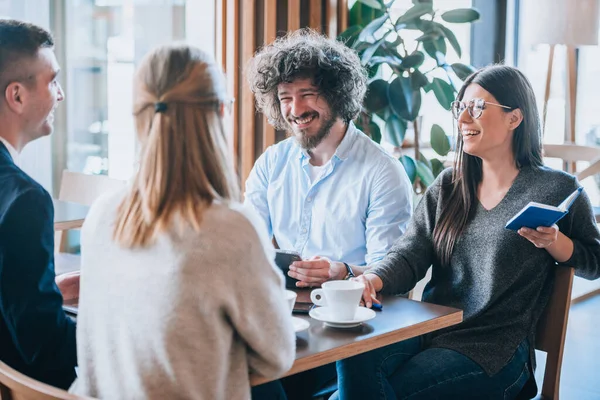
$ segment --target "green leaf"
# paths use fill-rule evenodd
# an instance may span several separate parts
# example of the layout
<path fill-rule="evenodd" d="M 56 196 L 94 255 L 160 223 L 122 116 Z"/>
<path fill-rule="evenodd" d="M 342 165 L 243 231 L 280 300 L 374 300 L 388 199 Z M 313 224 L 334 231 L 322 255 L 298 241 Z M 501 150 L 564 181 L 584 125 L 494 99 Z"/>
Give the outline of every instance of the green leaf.
<path fill-rule="evenodd" d="M 423 184 L 427 187 L 431 185 L 435 179 L 432 171 L 427 164 L 420 160 L 419 159 L 416 163 L 416 169 L 417 175 L 421 180 Z"/>
<path fill-rule="evenodd" d="M 438 37 L 437 39 L 425 40 L 423 43 L 424 48 L 428 55 L 436 60 L 438 66 L 445 64 L 446 45 L 443 37 Z"/>
<path fill-rule="evenodd" d="M 375 65 L 370 65 L 366 67 L 368 75 L 369 80 L 370 79 L 374 78 L 377 74 L 379 69 L 379 64 Z"/>
<path fill-rule="evenodd" d="M 371 121 L 368 126 L 369 132 L 368 132 L 372 140 L 376 142 L 377 143 L 381 143 L 381 137 L 382 139 L 381 131 L 379 125 L 374 122 Z"/>
<path fill-rule="evenodd" d="M 356 40 L 362 29 L 362 27 L 358 25 L 355 25 L 351 26 L 343 32 L 336 39 L 346 44 L 346 46 L 351 47 L 352 47 Z"/>
<path fill-rule="evenodd" d="M 449 111 L 451 108 L 451 104 L 455 99 L 455 93 L 453 88 L 450 84 L 443 80 L 439 78 L 434 78 L 431 86 L 436 97 L 440 105 L 445 109 Z"/>
<path fill-rule="evenodd" d="M 431 163 L 425 156 L 422 152 L 419 152 L 418 160 L 419 160 L 425 163 L 430 170 L 432 167 Z"/>
<path fill-rule="evenodd" d="M 464 8 L 460 9 L 456 9 L 445 12 L 440 17 L 445 21 L 451 23 L 469 23 L 478 20 L 480 16 L 479 12 L 473 8 Z"/>
<path fill-rule="evenodd" d="M 437 153 L 442 156 L 446 156 L 450 150 L 451 146 L 450 147 L 450 142 L 444 131 L 442 127 L 437 124 L 434 124 L 431 129 L 431 145 L 433 149 Z"/>
<path fill-rule="evenodd" d="M 364 4 L 360 2 L 356 1 L 350 10 L 348 21 L 349 26 L 356 25 L 365 26 L 371 21 L 380 16 L 384 14 L 384 10 L 380 9 L 375 9 Z"/>
<path fill-rule="evenodd" d="M 396 147 L 401 147 L 404 140 L 406 128 L 407 126 L 406 122 L 395 115 L 391 115 L 386 121 L 385 130 L 385 136 L 387 141 Z"/>
<path fill-rule="evenodd" d="M 410 21 L 415 19 L 419 19 L 423 15 L 432 13 L 432 4 L 418 3 L 420 4 L 416 4 L 408 10 L 401 16 L 398 19 L 394 25 L 396 27 Z M 395 28 L 398 30 L 403 28 Z"/>
<path fill-rule="evenodd" d="M 411 78 L 399 76 L 391 83 L 388 89 L 388 100 L 390 104 L 390 107 L 394 113 L 403 119 L 410 121 L 413 121 L 418 115 L 421 105 L 421 94 L 420 89 L 413 89 Z"/>
<path fill-rule="evenodd" d="M 460 58 L 462 53 L 460 45 L 454 33 L 448 28 L 441 24 L 438 24 L 440 29 L 448 40 L 451 45 L 456 52 L 459 58 Z"/>
<path fill-rule="evenodd" d="M 392 56 L 374 56 L 369 60 L 368 65 L 371 66 L 384 64 L 388 64 L 391 68 L 402 68 L 402 60 L 394 57 Z"/>
<path fill-rule="evenodd" d="M 477 70 L 472 66 L 460 63 L 454 63 L 450 65 L 452 69 L 459 79 L 463 80 L 463 81 L 470 75 Z"/>
<path fill-rule="evenodd" d="M 387 93 L 389 85 L 387 81 L 380 79 L 371 82 L 368 86 L 368 91 L 364 103 L 368 111 L 373 113 L 383 109 L 388 106 L 388 98 Z"/>
<path fill-rule="evenodd" d="M 371 38 L 374 38 L 374 34 L 380 29 L 389 18 L 388 14 L 384 14 L 368 23 L 365 27 L 360 33 L 358 39 L 360 41 L 367 41 Z"/>
<path fill-rule="evenodd" d="M 411 74 L 413 86 L 413 88 L 419 88 L 423 87 L 423 88 L 429 85 L 429 81 L 425 75 L 419 70 L 415 69 Z"/>
<path fill-rule="evenodd" d="M 430 160 L 432 165 L 432 170 L 434 177 L 437 177 L 445 168 L 443 164 L 439 159 L 435 158 L 434 158 Z"/>
<path fill-rule="evenodd" d="M 419 51 L 415 51 L 410 55 L 404 58 L 402 63 L 402 67 L 405 69 L 413 68 L 417 68 L 423 64 L 425 58 L 423 53 Z"/>
<path fill-rule="evenodd" d="M 376 112 L 375 113 L 376 116 L 380 118 L 383 122 L 387 121 L 392 115 L 394 115 L 392 111 L 390 109 L 388 104 L 388 107 L 386 107 Z"/>
<path fill-rule="evenodd" d="M 405 155 L 404 155 L 399 158 L 399 160 L 403 166 L 412 184 L 415 180 L 417 175 L 417 167 L 415 161 L 412 157 Z"/>
<path fill-rule="evenodd" d="M 383 38 L 377 41 L 365 50 L 364 51 L 361 56 L 361 61 L 362 65 L 367 65 L 379 47 L 385 39 L 386 38 Z"/>
<path fill-rule="evenodd" d="M 368 6 L 375 9 L 381 9 L 382 7 L 382 5 L 376 0 L 359 0 L 357 1 Z"/>

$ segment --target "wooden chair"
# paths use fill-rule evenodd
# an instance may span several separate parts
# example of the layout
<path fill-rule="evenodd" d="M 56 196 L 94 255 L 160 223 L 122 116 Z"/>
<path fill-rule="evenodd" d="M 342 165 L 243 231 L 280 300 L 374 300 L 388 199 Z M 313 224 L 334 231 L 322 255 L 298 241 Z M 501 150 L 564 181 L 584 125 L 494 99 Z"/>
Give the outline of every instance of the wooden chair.
<path fill-rule="evenodd" d="M 125 185 L 125 181 L 115 179 L 100 175 L 91 175 L 64 170 L 62 176 L 59 194 L 59 200 L 81 204 L 89 206 L 101 195 L 107 192 L 117 190 Z"/>
<path fill-rule="evenodd" d="M 19 372 L 0 361 L 0 400 L 82 400 L 91 398 L 82 397 L 71 394 L 66 391 L 41 382 L 27 376 Z"/>
<path fill-rule="evenodd" d="M 600 173 L 600 147 L 576 145 L 574 144 L 566 143 L 564 144 L 547 144 L 543 145 L 545 157 L 562 159 L 568 166 L 567 171 L 574 174 L 578 178 L 579 182 L 586 178 Z M 572 164 L 578 161 L 588 162 L 589 164 L 586 168 L 580 171 L 573 171 Z M 600 222 L 600 207 L 594 207 L 595 214 L 597 222 Z"/>
<path fill-rule="evenodd" d="M 546 361 L 541 393 L 536 399 L 559 400 L 560 377 L 567 327 L 571 298 L 571 293 L 574 274 L 574 269 L 569 267 L 556 267 L 554 287 L 548 303 L 538 323 L 536 331 L 536 349 L 547 353 Z"/>
<path fill-rule="evenodd" d="M 61 185 L 58 200 L 70 202 L 90 206 L 102 194 L 122 188 L 127 182 L 100 175 L 91 175 L 64 170 L 62 174 Z M 56 252 L 64 252 L 65 248 L 67 231 L 63 231 L 55 233 L 55 246 Z"/>

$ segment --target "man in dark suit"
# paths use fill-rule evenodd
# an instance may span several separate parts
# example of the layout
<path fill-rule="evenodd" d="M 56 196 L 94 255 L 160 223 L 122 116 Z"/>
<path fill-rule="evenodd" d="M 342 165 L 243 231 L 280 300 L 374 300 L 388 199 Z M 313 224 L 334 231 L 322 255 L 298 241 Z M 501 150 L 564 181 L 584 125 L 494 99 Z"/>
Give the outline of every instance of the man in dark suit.
<path fill-rule="evenodd" d="M 54 213 L 52 199 L 46 190 L 17 166 L 19 154 L 26 144 L 40 137 L 50 135 L 53 129 L 54 110 L 64 96 L 56 77 L 60 69 L 53 51 L 53 40 L 51 34 L 37 26 L 17 21 L 0 19 L 0 360 L 29 376 L 55 386 L 67 388 L 75 378 L 76 354 L 75 325 L 62 310 L 63 297 L 77 297 L 79 282 L 78 274 L 56 279 L 54 268 L 54 234 L 53 223 Z"/>

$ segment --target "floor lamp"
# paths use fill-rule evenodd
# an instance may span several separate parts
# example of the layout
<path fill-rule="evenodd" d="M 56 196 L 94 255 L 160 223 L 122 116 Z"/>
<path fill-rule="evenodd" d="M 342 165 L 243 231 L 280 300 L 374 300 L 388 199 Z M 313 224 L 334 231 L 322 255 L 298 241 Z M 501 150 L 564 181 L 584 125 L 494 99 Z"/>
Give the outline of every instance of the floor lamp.
<path fill-rule="evenodd" d="M 547 106 L 550 93 L 555 46 L 559 44 L 566 45 L 567 53 L 567 63 L 566 67 L 567 75 L 565 134 L 564 138 L 565 142 L 575 142 L 576 95 L 577 81 L 577 69 L 576 48 L 585 45 L 598 45 L 600 0 L 523 0 L 523 5 L 527 8 L 525 12 L 527 19 L 525 29 L 529 32 L 530 44 L 549 44 L 550 48 L 544 97 L 542 121 L 543 130 L 545 134 Z"/>

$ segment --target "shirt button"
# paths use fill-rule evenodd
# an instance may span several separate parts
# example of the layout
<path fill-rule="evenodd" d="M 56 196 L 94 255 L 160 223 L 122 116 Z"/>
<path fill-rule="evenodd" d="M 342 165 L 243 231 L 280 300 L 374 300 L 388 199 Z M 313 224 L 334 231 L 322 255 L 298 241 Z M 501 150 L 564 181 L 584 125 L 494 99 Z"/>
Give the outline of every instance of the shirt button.
<path fill-rule="evenodd" d="M 312 201 L 312 197 L 308 197 L 310 198 L 307 198 L 307 202 L 311 202 Z"/>
<path fill-rule="evenodd" d="M 301 231 L 302 233 L 306 233 L 307 231 L 306 227 L 305 229 L 304 227 Z"/>

